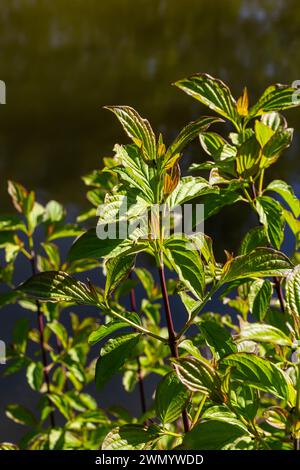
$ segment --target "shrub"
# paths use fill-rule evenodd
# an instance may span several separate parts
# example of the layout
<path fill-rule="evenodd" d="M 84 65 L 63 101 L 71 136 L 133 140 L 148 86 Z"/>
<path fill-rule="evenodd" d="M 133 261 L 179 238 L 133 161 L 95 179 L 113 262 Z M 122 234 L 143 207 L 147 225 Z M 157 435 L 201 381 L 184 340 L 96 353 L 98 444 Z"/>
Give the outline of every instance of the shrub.
<path fill-rule="evenodd" d="M 300 307 L 300 272 L 299 268 L 300 224 L 300 204 L 291 187 L 285 181 L 275 180 L 265 184 L 265 173 L 291 143 L 293 132 L 280 112 L 298 105 L 293 98 L 294 89 L 284 85 L 272 85 L 266 89 L 255 105 L 249 107 L 247 89 L 236 102 L 225 83 L 204 73 L 177 82 L 176 86 L 222 117 L 206 116 L 188 124 L 167 148 L 161 135 L 156 137 L 149 123 L 132 108 L 125 106 L 108 107 L 116 116 L 133 143 L 114 146 L 114 157 L 104 159 L 104 168 L 83 177 L 92 208 L 79 216 L 77 224 L 67 224 L 65 210 L 57 201 L 51 201 L 44 207 L 35 200 L 35 193 L 14 182 L 9 182 L 8 190 L 17 214 L 0 217 L 0 246 L 5 251 L 5 263 L 1 270 L 0 279 L 8 288 L 0 297 L 0 304 L 17 303 L 37 316 L 38 328 L 30 328 L 26 318 L 16 322 L 4 374 L 25 371 L 29 387 L 40 394 L 38 408 L 33 412 L 20 404 L 9 404 L 5 411 L 9 418 L 30 428 L 19 444 L 20 448 L 39 449 L 291 449 L 300 447 L 300 375 L 299 371 Z M 163 222 L 167 212 L 197 200 L 204 204 L 203 220 L 215 216 L 227 205 L 237 205 L 241 210 L 248 205 L 257 216 L 257 224 L 244 236 L 237 254 L 226 253 L 226 263 L 216 261 L 211 238 L 199 231 L 192 234 L 168 233 Z M 124 390 L 130 392 L 137 386 L 140 396 L 140 414 L 135 418 L 122 408 L 116 396 L 116 407 L 102 409 L 84 388 L 94 379 L 99 390 L 118 372 L 122 373 Z M 180 163 L 184 149 L 197 135 L 208 160 L 191 166 L 189 176 L 180 176 Z M 14 281 L 15 261 L 20 256 L 25 256 L 32 269 L 32 277 L 15 288 Z M 145 402 L 145 377 L 154 373 L 159 379 L 153 404 Z M 93 285 L 86 276 L 83 283 L 75 275 L 102 268 L 104 287 Z M 295 240 L 294 253 L 289 257 L 281 251 L 286 225 L 290 228 Z M 95 306 L 100 317 L 72 314 L 70 306 Z M 235 316 L 211 311 L 211 299 L 218 299 L 235 311 Z M 175 315 L 181 329 L 175 331 L 170 296 L 180 297 L 182 308 Z M 65 261 L 61 259 L 58 240 L 75 238 Z M 143 253 L 153 258 L 158 275 L 135 261 Z M 231 130 L 226 139 L 211 129 L 229 120 Z M 108 230 L 114 230 L 117 221 L 117 230 L 125 229 L 126 236 L 103 237 Z M 145 297 L 137 303 L 135 295 L 137 285 L 142 286 Z M 3 443 L 2 449 L 17 448 L 15 444 Z M 64 417 L 64 425 L 57 425 L 57 415 Z M 174 274 L 166 281 L 166 268 Z M 172 230 L 176 219 L 171 217 Z M 43 242 L 37 242 L 43 232 Z"/>

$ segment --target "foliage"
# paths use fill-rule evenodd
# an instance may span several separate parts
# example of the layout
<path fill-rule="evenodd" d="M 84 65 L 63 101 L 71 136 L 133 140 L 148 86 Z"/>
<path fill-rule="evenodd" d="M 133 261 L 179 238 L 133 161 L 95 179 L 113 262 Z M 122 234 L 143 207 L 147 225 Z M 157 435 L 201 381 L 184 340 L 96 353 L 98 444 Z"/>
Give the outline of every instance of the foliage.
<path fill-rule="evenodd" d="M 279 179 L 265 184 L 265 173 L 291 143 L 293 133 L 280 111 L 296 106 L 292 98 L 293 88 L 283 85 L 271 85 L 253 106 L 249 106 L 247 89 L 237 101 L 223 82 L 205 74 L 199 74 L 176 82 L 177 86 L 222 117 L 205 116 L 187 125 L 167 148 L 160 134 L 157 138 L 149 122 L 128 106 L 108 106 L 117 117 L 132 143 L 114 146 L 114 157 L 104 159 L 105 167 L 84 177 L 92 209 L 79 216 L 77 224 L 67 224 L 65 210 L 57 201 L 50 201 L 45 207 L 36 201 L 35 193 L 14 182 L 9 182 L 8 190 L 17 214 L 0 217 L 0 246 L 4 254 L 0 280 L 7 288 L 0 296 L 0 305 L 15 303 L 36 315 L 39 329 L 33 328 L 26 317 L 16 323 L 4 373 L 9 374 L 24 371 L 28 384 L 39 396 L 39 406 L 34 412 L 18 404 L 7 404 L 7 418 L 28 427 L 19 448 L 40 449 L 248 449 L 299 449 L 300 432 L 300 372 L 299 368 L 300 312 L 299 274 L 300 202 L 289 185 Z M 204 219 L 213 216 L 228 204 L 248 205 L 257 216 L 257 225 L 246 234 L 236 255 L 226 252 L 226 262 L 215 261 L 212 239 L 202 233 L 181 236 L 165 231 L 162 221 L 164 214 L 151 212 L 154 206 L 163 204 L 166 210 L 198 200 L 204 203 Z M 85 389 L 93 380 L 100 391 L 116 373 L 121 373 L 125 390 L 131 393 L 137 386 L 141 400 L 141 412 L 138 417 L 132 416 L 116 402 L 116 407 L 103 410 Z M 181 177 L 180 164 L 184 148 L 199 134 L 201 147 L 209 159 L 191 167 L 191 171 L 202 175 Z M 32 276 L 20 285 L 14 286 L 16 260 L 25 255 L 32 270 Z M 126 227 L 126 236 L 109 239 L 99 238 L 99 230 L 112 227 L 117 220 Z M 289 257 L 281 251 L 286 225 L 290 228 L 295 240 L 295 252 Z M 153 404 L 145 400 L 145 378 L 154 373 L 158 383 Z M 183 306 L 175 315 L 182 328 L 175 333 L 170 302 L 172 296 L 180 298 Z M 77 274 L 101 269 L 105 287 L 92 284 L 86 274 L 77 279 Z M 233 127 L 226 139 L 209 128 L 227 119 Z M 156 263 L 158 284 L 152 270 L 140 266 L 141 253 L 150 255 Z M 60 238 L 75 239 L 66 260 L 62 260 L 59 248 Z M 223 301 L 224 312 L 210 312 L 208 303 L 212 298 Z M 144 298 L 137 304 L 135 294 L 137 285 L 143 288 Z M 145 227 L 140 219 L 144 213 L 152 215 Z M 77 306 L 84 313 L 83 319 L 71 310 Z M 1 449 L 16 448 L 15 444 L 3 443 Z M 57 426 L 57 415 L 63 416 L 64 424 Z M 166 282 L 166 267 L 174 273 Z M 91 305 L 98 316 L 86 314 Z M 126 197 L 128 202 L 127 210 L 121 211 Z M 41 232 L 44 236 L 42 244 L 38 242 Z"/>

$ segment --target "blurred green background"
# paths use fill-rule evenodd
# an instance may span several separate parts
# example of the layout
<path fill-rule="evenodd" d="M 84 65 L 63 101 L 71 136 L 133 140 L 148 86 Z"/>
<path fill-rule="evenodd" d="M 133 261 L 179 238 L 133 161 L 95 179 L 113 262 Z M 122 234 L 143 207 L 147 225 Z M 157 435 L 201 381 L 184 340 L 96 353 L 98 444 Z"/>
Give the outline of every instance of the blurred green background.
<path fill-rule="evenodd" d="M 251 104 L 269 84 L 277 82 L 290 83 L 300 78 L 300 0 L 50 0 L 0 0 L 0 79 L 5 81 L 7 89 L 7 105 L 0 105 L 0 213 L 8 211 L 10 206 L 5 183 L 9 177 L 36 191 L 42 202 L 51 198 L 66 204 L 73 216 L 88 204 L 85 198 L 85 189 L 80 176 L 101 165 L 102 156 L 110 155 L 115 142 L 125 142 L 126 138 L 119 124 L 111 113 L 102 109 L 105 104 L 127 104 L 137 108 L 140 113 L 149 119 L 155 130 L 164 132 L 167 143 L 184 124 L 210 111 L 172 86 L 172 82 L 195 72 L 206 72 L 227 81 L 237 98 L 247 84 Z M 213 235 L 222 250 L 235 248 L 249 223 L 249 212 L 233 207 L 225 210 L 206 225 L 207 232 Z M 293 183 L 299 195 L 300 108 L 286 112 L 290 126 L 295 127 L 294 144 L 274 167 L 273 176 Z M 21 376 L 1 381 L 1 407 L 9 401 L 18 401 L 26 385 Z M 13 305 L 2 313 L 1 338 L 8 339 L 17 314 Z M 183 164 L 204 159 L 197 141 L 185 154 Z M 8 440 L 16 436 L 15 426 L 5 419 L 5 426 L 0 426 L 0 437 Z M 117 390 L 118 397 L 134 409 L 135 397 L 128 398 Z M 26 401 L 34 404 L 36 396 L 25 395 Z M 18 273 L 23 277 L 29 275 L 22 266 Z M 114 398 L 111 388 L 106 397 Z"/>

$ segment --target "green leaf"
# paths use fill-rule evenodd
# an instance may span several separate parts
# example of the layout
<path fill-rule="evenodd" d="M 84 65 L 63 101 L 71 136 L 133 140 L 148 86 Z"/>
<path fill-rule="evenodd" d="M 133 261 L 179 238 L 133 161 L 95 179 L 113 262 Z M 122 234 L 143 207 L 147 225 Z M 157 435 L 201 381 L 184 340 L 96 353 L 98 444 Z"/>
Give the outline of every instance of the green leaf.
<path fill-rule="evenodd" d="M 35 417 L 31 411 L 21 405 L 17 404 L 9 404 L 6 408 L 6 416 L 10 419 L 19 424 L 21 424 L 29 426 L 35 426 L 37 422 Z"/>
<path fill-rule="evenodd" d="M 65 224 L 61 226 L 59 225 L 54 227 L 53 231 L 51 230 L 49 234 L 47 236 L 47 241 L 53 241 L 57 239 L 63 238 L 78 237 L 78 236 L 83 234 L 84 230 L 80 227 L 77 226 L 73 224 Z"/>
<path fill-rule="evenodd" d="M 264 411 L 263 416 L 267 423 L 271 426 L 277 429 L 281 429 L 284 430 L 288 427 L 289 423 L 289 413 L 284 409 L 278 406 L 273 406 Z"/>
<path fill-rule="evenodd" d="M 133 188 L 137 189 L 139 193 L 143 195 L 144 199 L 150 203 L 154 203 L 154 195 L 151 183 L 154 177 L 153 168 L 148 165 L 140 156 L 138 148 L 133 145 L 127 145 L 125 146 L 116 144 L 114 148 L 116 161 L 120 162 L 120 166 L 114 167 L 112 171 L 120 176 L 123 183 L 125 182 L 129 183 L 130 187 L 128 191 Z"/>
<path fill-rule="evenodd" d="M 166 202 L 170 206 L 170 210 L 185 203 L 190 200 L 207 194 L 218 194 L 219 190 L 208 183 L 204 178 L 200 177 L 187 176 L 182 178 L 179 183 L 167 199 Z"/>
<path fill-rule="evenodd" d="M 230 402 L 238 414 L 244 416 L 249 420 L 253 421 L 257 413 L 260 403 L 258 390 L 250 387 L 242 383 L 235 382 L 231 382 L 229 392 L 230 398 Z M 228 368 L 228 369 L 230 373 L 230 368 Z"/>
<path fill-rule="evenodd" d="M 231 189 L 220 189 L 219 194 L 209 194 L 204 197 L 204 208 L 205 220 L 214 215 L 218 213 L 223 207 L 228 205 L 232 205 L 241 200 L 242 198 L 238 193 Z"/>
<path fill-rule="evenodd" d="M 236 416 L 236 414 L 231 411 L 227 406 L 223 405 L 218 405 L 216 406 L 212 406 L 205 410 L 202 415 L 201 419 L 218 421 L 221 422 L 225 422 L 232 425 L 239 427 L 246 433 L 244 434 L 250 434 L 247 428 Z"/>
<path fill-rule="evenodd" d="M 282 213 L 282 209 L 278 201 L 266 196 L 261 196 L 256 199 L 256 209 L 258 213 L 260 222 L 261 222 L 265 229 L 266 234 L 270 243 L 277 249 L 279 249 L 283 241 L 284 233 L 284 226 Z"/>
<path fill-rule="evenodd" d="M 136 333 L 132 333 L 119 336 L 109 340 L 101 350 L 100 356 L 97 362 L 95 377 L 97 388 L 101 389 L 107 382 L 122 366 L 130 355 L 140 339 L 140 335 Z"/>
<path fill-rule="evenodd" d="M 168 423 L 171 423 L 178 419 L 186 405 L 190 395 L 184 385 L 180 381 L 174 372 L 170 372 L 160 381 L 157 387 L 155 395 L 155 406 L 157 415 L 164 426 Z"/>
<path fill-rule="evenodd" d="M 299 318 L 300 312 L 300 265 L 297 265 L 291 273 L 287 276 L 286 283 L 286 294 L 287 308 L 289 313 L 294 319 L 296 325 L 300 328 L 300 322 Z"/>
<path fill-rule="evenodd" d="M 223 275 L 220 281 L 221 283 L 230 282 L 237 279 L 245 279 L 251 277 L 255 277 L 259 278 L 262 277 L 285 276 L 288 274 L 293 267 L 293 265 L 287 256 L 280 252 L 269 248 L 258 248 L 245 255 L 242 255 L 232 259 L 227 262 L 223 269 Z"/>
<path fill-rule="evenodd" d="M 29 322 L 28 318 L 23 318 L 18 320 L 15 324 L 13 331 L 13 340 L 14 344 L 19 352 L 24 354 L 25 353 L 27 344 L 29 327 Z"/>
<path fill-rule="evenodd" d="M 121 282 L 127 277 L 134 267 L 135 256 L 125 256 L 121 255 L 110 259 L 105 263 L 106 273 L 106 281 L 104 293 L 104 297 L 107 298 L 116 287 Z"/>
<path fill-rule="evenodd" d="M 270 127 L 263 122 L 256 119 L 255 124 L 255 136 L 262 149 L 274 134 L 275 131 Z"/>
<path fill-rule="evenodd" d="M 267 237 L 265 233 L 264 228 L 261 226 L 257 227 L 255 227 L 248 232 L 247 233 L 242 241 L 239 251 L 239 254 L 242 255 L 249 253 L 258 247 L 263 247 L 267 245 L 268 243 Z"/>
<path fill-rule="evenodd" d="M 174 155 L 181 153 L 185 146 L 195 138 L 199 133 L 203 132 L 214 123 L 218 122 L 222 122 L 222 119 L 214 117 L 208 117 L 204 116 L 198 120 L 190 123 L 180 131 L 180 132 L 168 149 L 165 155 L 165 163 L 167 163 L 170 158 Z"/>
<path fill-rule="evenodd" d="M 267 313 L 270 303 L 272 295 L 272 285 L 270 281 L 266 280 L 258 279 L 252 283 L 250 289 L 248 297 L 249 301 L 250 310 L 257 320 L 262 321 Z"/>
<path fill-rule="evenodd" d="M 189 432 L 184 437 L 181 448 L 189 450 L 218 450 L 227 449 L 225 448 L 239 438 L 247 434 L 243 428 L 239 425 L 227 422 L 223 422 L 214 420 L 209 420 L 211 421 L 202 422 L 197 425 Z"/>
<path fill-rule="evenodd" d="M 64 417 L 68 420 L 72 418 L 73 414 L 66 396 L 56 393 L 52 392 L 48 394 L 48 396 L 49 400 L 53 403 Z"/>
<path fill-rule="evenodd" d="M 239 122 L 239 117 L 236 108 L 236 102 L 232 96 L 228 87 L 221 80 L 214 78 L 207 74 L 196 74 L 192 76 L 178 81 L 175 84 L 175 85 L 199 101 L 207 106 L 214 111 L 235 123 Z"/>
<path fill-rule="evenodd" d="M 103 325 L 102 325 L 96 330 L 91 333 L 88 339 L 88 341 L 91 345 L 95 344 L 116 331 L 123 328 L 128 328 L 128 324 L 124 321 L 112 321 L 108 323 Z M 135 321 L 138 325 L 139 324 L 138 317 L 135 315 L 136 316 L 132 315 L 129 317 L 131 321 Z"/>
<path fill-rule="evenodd" d="M 31 388 L 36 391 L 40 391 L 43 384 L 44 373 L 43 366 L 41 362 L 33 362 L 28 366 L 26 374 L 27 381 Z"/>
<path fill-rule="evenodd" d="M 237 152 L 236 148 L 226 142 L 225 139 L 218 134 L 213 132 L 202 132 L 199 136 L 202 147 L 208 155 L 213 157 L 215 161 L 222 160 L 229 158 L 235 157 Z"/>
<path fill-rule="evenodd" d="M 293 129 L 286 129 L 282 130 L 279 130 L 272 136 L 263 149 L 263 155 L 268 159 L 279 156 L 283 150 L 290 146 L 292 141 L 293 133 Z"/>
<path fill-rule="evenodd" d="M 238 174 L 246 178 L 246 177 L 253 176 L 257 171 L 259 166 L 260 152 L 260 148 L 258 143 L 254 136 L 252 136 L 239 147 L 237 156 L 236 161 L 236 169 Z"/>
<path fill-rule="evenodd" d="M 51 223 L 57 223 L 62 221 L 65 217 L 65 211 L 62 205 L 58 202 L 54 200 L 50 200 L 45 207 L 44 220 L 44 222 Z"/>
<path fill-rule="evenodd" d="M 19 447 L 15 444 L 8 442 L 1 442 L 0 445 L 0 450 L 7 450 L 11 451 L 15 450 L 19 450 Z"/>
<path fill-rule="evenodd" d="M 239 340 L 253 341 L 270 343 L 271 344 L 283 346 L 292 346 L 292 340 L 287 336 L 280 330 L 271 325 L 254 323 L 255 324 L 243 323 L 240 332 L 239 336 Z"/>
<path fill-rule="evenodd" d="M 70 262 L 84 258 L 101 258 L 110 254 L 112 250 L 122 243 L 123 240 L 117 239 L 99 239 L 96 232 L 96 228 L 92 228 L 79 237 L 74 243 L 71 248 L 68 254 L 68 261 Z"/>
<path fill-rule="evenodd" d="M 58 322 L 58 321 L 55 320 L 50 323 L 47 323 L 47 328 L 48 328 L 54 333 L 61 343 L 64 348 L 67 348 L 68 342 L 68 333 L 66 329 L 63 324 Z"/>
<path fill-rule="evenodd" d="M 229 331 L 225 327 L 220 325 L 216 322 L 211 320 L 200 321 L 197 325 L 201 332 L 204 337 L 207 344 L 212 350 L 217 360 L 225 356 L 237 351 L 236 345 L 234 343 Z"/>
<path fill-rule="evenodd" d="M 0 231 L 13 231 L 20 230 L 24 232 L 26 231 L 26 229 L 25 225 L 18 215 L 1 215 L 0 218 Z"/>
<path fill-rule="evenodd" d="M 105 108 L 110 110 L 116 115 L 123 127 L 126 133 L 141 150 L 146 160 L 154 160 L 156 157 L 156 143 L 155 136 L 151 127 L 148 121 L 140 116 L 133 108 L 126 106 L 105 106 Z"/>
<path fill-rule="evenodd" d="M 141 282 L 146 292 L 148 297 L 151 298 L 153 294 L 153 291 L 155 287 L 155 284 L 154 279 L 152 275 L 147 269 L 138 267 L 139 268 L 135 268 L 135 273 Z"/>
<path fill-rule="evenodd" d="M 87 258 L 94 258 L 99 259 L 105 257 L 113 257 L 122 253 L 123 255 L 137 253 L 144 250 L 148 245 L 145 243 L 140 243 L 130 239 L 122 239 L 118 238 L 114 239 L 108 238 L 102 239 L 98 238 L 95 227 L 86 232 L 74 242 L 68 254 L 68 263 Z"/>
<path fill-rule="evenodd" d="M 297 219 L 300 215 L 300 201 L 295 195 L 292 187 L 288 185 L 285 181 L 279 180 L 274 180 L 269 184 L 265 190 L 266 191 L 272 191 L 280 195 L 288 205 Z"/>
<path fill-rule="evenodd" d="M 99 294 L 91 287 L 73 278 L 62 271 L 47 271 L 49 272 L 39 273 L 29 279 L 19 286 L 18 286 L 17 290 L 32 297 L 38 298 L 39 300 L 53 302 L 58 302 L 62 301 L 69 302 L 73 302 L 86 305 L 98 305 L 100 299 Z"/>
<path fill-rule="evenodd" d="M 151 428 L 147 428 L 141 425 L 134 425 L 131 424 L 120 427 L 117 427 L 110 431 L 103 441 L 101 449 L 106 451 L 111 450 L 139 450 L 144 449 L 147 443 L 150 443 L 159 437 L 158 431 L 156 427 Z"/>
<path fill-rule="evenodd" d="M 165 247 L 168 257 L 171 259 L 173 267 L 176 271 L 180 279 L 191 292 L 199 299 L 203 296 L 205 278 L 203 264 L 199 253 L 192 241 L 185 238 L 170 237 L 165 243 Z"/>
<path fill-rule="evenodd" d="M 214 369 L 206 362 L 197 358 L 180 358 L 172 361 L 174 362 L 176 373 L 179 379 L 189 390 L 206 394 L 214 398 L 220 399 L 220 381 Z"/>
<path fill-rule="evenodd" d="M 249 119 L 263 114 L 286 109 L 298 106 L 299 104 L 297 100 L 293 100 L 293 95 L 296 89 L 288 85 L 276 84 L 268 87 L 263 93 L 255 105 L 250 108 L 249 113 Z"/>
<path fill-rule="evenodd" d="M 285 373 L 274 364 L 267 360 L 253 354 L 245 353 L 236 353 L 222 359 L 221 363 L 233 367 L 232 377 L 236 380 L 244 384 L 273 395 L 278 398 L 288 401 L 293 401 L 292 386 L 289 378 Z"/>

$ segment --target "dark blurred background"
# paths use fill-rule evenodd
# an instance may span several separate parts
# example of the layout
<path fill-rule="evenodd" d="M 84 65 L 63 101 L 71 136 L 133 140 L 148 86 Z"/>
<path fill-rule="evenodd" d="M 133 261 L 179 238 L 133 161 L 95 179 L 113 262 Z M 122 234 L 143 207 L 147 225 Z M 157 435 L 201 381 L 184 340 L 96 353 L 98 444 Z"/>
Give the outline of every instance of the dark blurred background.
<path fill-rule="evenodd" d="M 140 113 L 149 119 L 155 129 L 164 132 L 167 143 L 185 123 L 208 111 L 197 102 L 172 86 L 171 82 L 195 72 L 207 72 L 228 82 L 236 98 L 241 94 L 243 87 L 247 84 L 251 104 L 269 84 L 276 82 L 291 83 L 300 77 L 300 2 L 295 0 L 110 0 L 0 0 L 0 79 L 5 81 L 7 89 L 7 105 L 0 105 L 0 213 L 8 212 L 10 206 L 6 190 L 6 179 L 13 179 L 36 191 L 40 200 L 55 199 L 67 205 L 72 218 L 88 205 L 80 176 L 101 165 L 102 156 L 111 155 L 114 142 L 124 142 L 126 138 L 115 118 L 101 107 L 107 104 L 127 104 L 137 108 Z M 228 208 L 207 224 L 207 231 L 219 240 L 221 246 L 234 251 L 249 223 L 249 212 Z M 0 439 L 10 440 L 18 436 L 20 432 L 4 418 L 3 408 L 6 402 L 26 398 L 26 402 L 34 403 L 36 396 L 28 394 L 28 388 L 20 375 L 12 378 L 0 379 Z M 290 126 L 296 129 L 293 145 L 274 167 L 273 176 L 279 179 L 287 179 L 299 193 L 299 154 L 300 108 L 286 112 Z M 9 341 L 12 327 L 18 314 L 12 305 L 1 311 L 0 338 Z M 106 395 L 111 399 L 126 400 L 129 407 L 134 408 L 135 396 L 126 397 L 112 385 Z M 184 166 L 203 157 L 197 144 L 186 151 Z M 21 266 L 19 276 L 29 275 Z"/>

